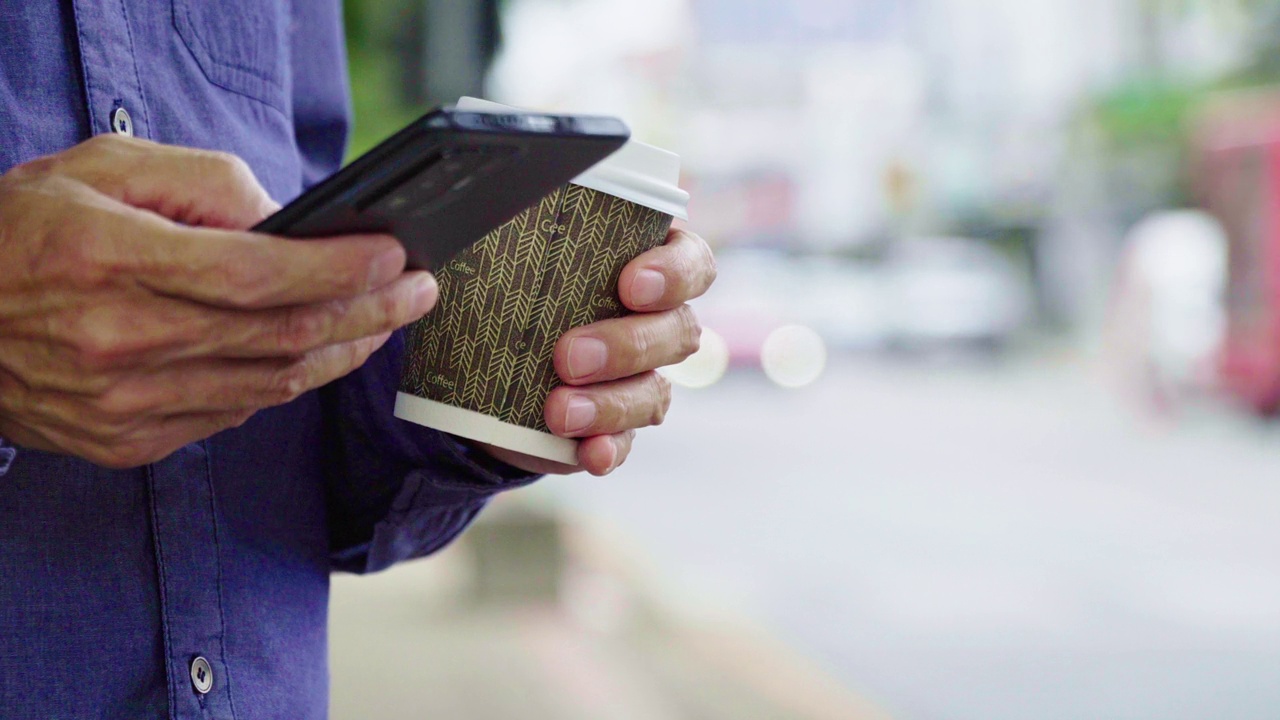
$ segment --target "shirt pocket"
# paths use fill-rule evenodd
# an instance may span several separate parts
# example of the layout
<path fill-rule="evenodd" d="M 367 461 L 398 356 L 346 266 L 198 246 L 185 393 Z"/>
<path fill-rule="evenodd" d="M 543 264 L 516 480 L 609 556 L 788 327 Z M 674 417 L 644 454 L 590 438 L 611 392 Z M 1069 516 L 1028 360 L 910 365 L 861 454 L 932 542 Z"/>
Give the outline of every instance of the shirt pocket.
<path fill-rule="evenodd" d="M 255 99 L 284 111 L 285 95 L 286 26 L 283 5 L 279 0 L 172 0 L 175 27 L 183 41 L 210 82 L 229 91 Z"/>

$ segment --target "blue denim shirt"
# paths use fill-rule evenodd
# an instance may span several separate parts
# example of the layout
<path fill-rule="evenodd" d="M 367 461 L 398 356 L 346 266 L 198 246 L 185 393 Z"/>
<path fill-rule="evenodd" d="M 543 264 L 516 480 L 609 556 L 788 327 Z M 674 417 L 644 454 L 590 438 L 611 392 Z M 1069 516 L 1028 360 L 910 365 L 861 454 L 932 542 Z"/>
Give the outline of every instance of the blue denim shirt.
<path fill-rule="evenodd" d="M 3 720 L 201 718 L 308 720 L 327 716 L 326 611 L 330 570 L 371 571 L 433 552 L 458 535 L 493 493 L 533 479 L 476 456 L 446 436 L 395 420 L 391 414 L 403 341 L 398 336 L 355 374 L 144 468 L 121 472 L 0 442 L 0 716 Z M 136 135 L 161 142 L 229 151 L 246 159 L 274 198 L 285 201 L 339 166 L 348 124 L 340 7 L 334 0 L 9 0 L 0 6 L 0 170 L 109 131 L 114 109 L 127 109 Z M 195 658 L 206 658 L 213 689 L 198 693 L 191 677 Z"/>

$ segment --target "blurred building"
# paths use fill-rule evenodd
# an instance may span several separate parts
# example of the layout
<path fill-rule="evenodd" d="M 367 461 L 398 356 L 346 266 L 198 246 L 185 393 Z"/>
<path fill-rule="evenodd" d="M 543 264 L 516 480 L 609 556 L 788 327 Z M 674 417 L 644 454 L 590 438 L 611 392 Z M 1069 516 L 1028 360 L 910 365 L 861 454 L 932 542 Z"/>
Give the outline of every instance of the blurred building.
<path fill-rule="evenodd" d="M 1165 3 L 1130 0 L 786 0 L 512 0 L 504 17 L 509 37 L 491 77 L 493 94 L 517 105 L 619 113 L 631 120 L 640 138 L 669 147 L 684 156 L 695 224 L 712 242 L 851 253 L 907 234 L 1010 233 L 1026 245 L 1047 312 L 1070 319 L 1088 315 L 1104 293 L 1124 230 L 1158 199 L 1135 182 L 1106 188 L 1099 179 L 1111 158 L 1080 129 L 1095 98 L 1115 87 L 1170 77 L 1193 83 L 1222 75 L 1246 59 L 1252 32 L 1244 6 L 1231 3 Z M 1161 179 L 1178 170 L 1151 165 L 1161 158 L 1137 158 L 1139 171 Z"/>

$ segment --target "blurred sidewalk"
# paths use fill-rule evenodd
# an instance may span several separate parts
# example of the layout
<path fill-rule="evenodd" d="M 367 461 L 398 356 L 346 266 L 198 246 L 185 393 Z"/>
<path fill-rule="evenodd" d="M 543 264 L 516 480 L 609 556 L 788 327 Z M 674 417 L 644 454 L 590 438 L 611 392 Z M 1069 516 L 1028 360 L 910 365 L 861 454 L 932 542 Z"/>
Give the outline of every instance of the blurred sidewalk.
<path fill-rule="evenodd" d="M 335 577 L 331 612 L 332 716 L 335 720 L 378 719 L 520 720 L 883 720 L 887 717 L 790 650 L 750 626 L 714 612 L 679 607 L 679 589 L 658 587 L 635 561 L 602 534 L 523 506 L 517 498 L 506 498 L 453 547 L 436 557 L 369 578 Z"/>

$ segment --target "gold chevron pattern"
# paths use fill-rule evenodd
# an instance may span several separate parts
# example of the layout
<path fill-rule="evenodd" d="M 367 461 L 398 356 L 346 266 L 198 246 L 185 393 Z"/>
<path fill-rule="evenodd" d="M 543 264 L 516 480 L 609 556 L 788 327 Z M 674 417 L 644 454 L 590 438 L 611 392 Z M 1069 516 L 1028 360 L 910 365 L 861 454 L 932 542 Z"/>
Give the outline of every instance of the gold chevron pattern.
<path fill-rule="evenodd" d="M 545 432 L 544 407 L 547 396 L 560 383 L 551 359 L 557 341 L 568 329 L 627 314 L 618 297 L 617 279 L 628 261 L 663 242 L 673 219 L 667 214 L 591 189 L 569 184 L 470 247 L 437 274 L 441 299 L 433 312 L 410 329 L 401 392 L 489 415 L 501 421 Z"/>

